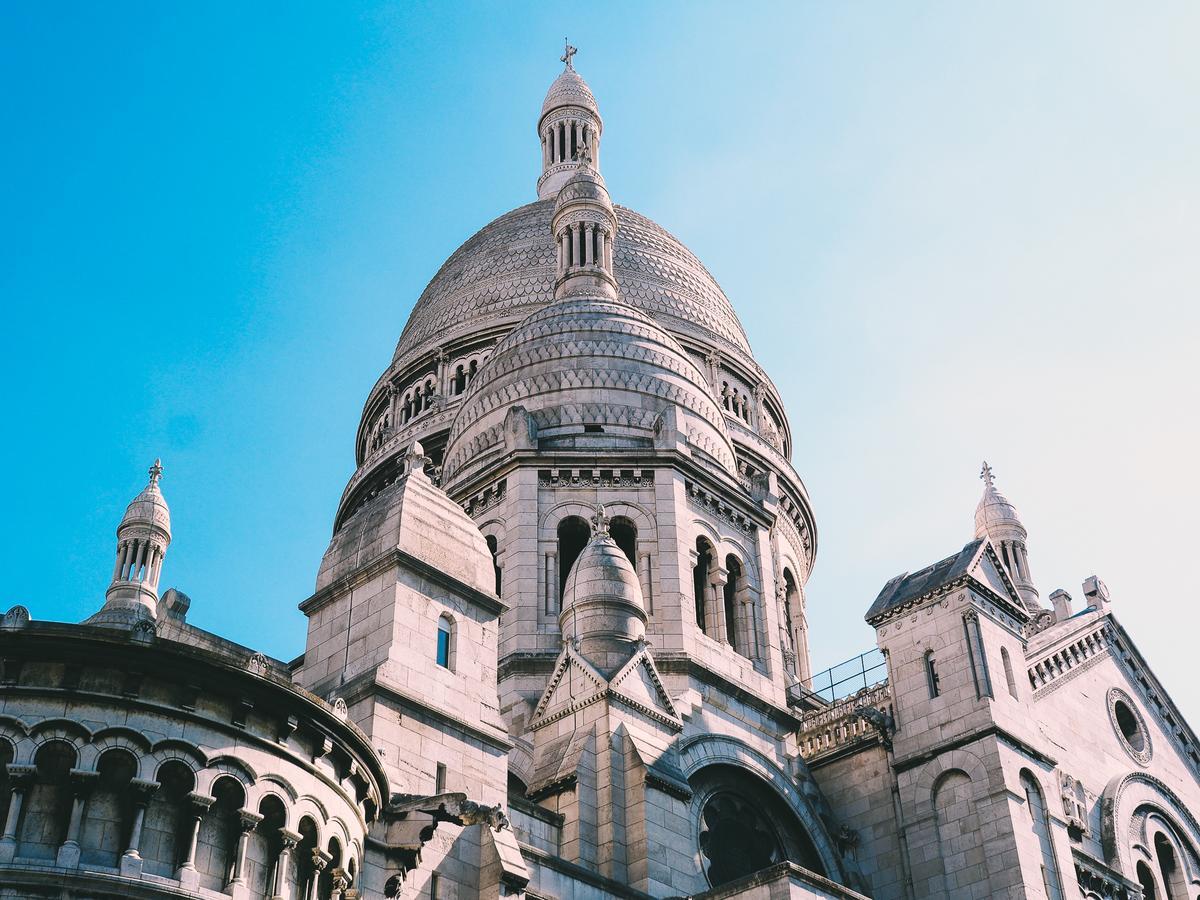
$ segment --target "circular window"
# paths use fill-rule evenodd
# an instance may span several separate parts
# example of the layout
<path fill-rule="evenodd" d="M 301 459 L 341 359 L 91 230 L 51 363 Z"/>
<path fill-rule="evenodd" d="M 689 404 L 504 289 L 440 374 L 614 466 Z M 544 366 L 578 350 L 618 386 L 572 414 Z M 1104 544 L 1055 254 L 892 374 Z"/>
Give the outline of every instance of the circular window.
<path fill-rule="evenodd" d="M 763 869 L 783 859 L 783 851 L 778 837 L 760 808 L 748 802 L 740 795 L 729 791 L 714 793 L 704 805 L 701 820 L 700 849 L 709 862 L 708 873 L 710 883 L 716 886 Z"/>
<path fill-rule="evenodd" d="M 1117 688 L 1112 688 L 1108 693 L 1108 709 L 1111 722 L 1126 752 L 1139 764 L 1145 766 L 1150 762 L 1152 750 L 1149 734 L 1144 721 L 1135 703 L 1129 695 Z"/>

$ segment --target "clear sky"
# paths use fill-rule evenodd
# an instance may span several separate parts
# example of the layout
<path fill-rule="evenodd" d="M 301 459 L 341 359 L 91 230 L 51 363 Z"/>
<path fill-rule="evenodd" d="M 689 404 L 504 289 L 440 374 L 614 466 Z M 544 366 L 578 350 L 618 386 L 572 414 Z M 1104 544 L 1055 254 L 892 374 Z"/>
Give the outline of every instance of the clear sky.
<path fill-rule="evenodd" d="M 129 3 L 7 4 L 0 13 L 1 359 L 4 391 L 0 609 L 25 603 L 36 618 L 79 620 L 99 607 L 113 566 L 114 529 L 155 455 L 163 457 L 175 534 L 163 578 L 193 597 L 190 621 L 286 660 L 302 651 L 305 621 L 294 606 L 308 596 L 353 459 L 353 438 L 366 392 L 386 365 L 414 300 L 449 252 L 491 218 L 532 199 L 540 161 L 535 122 L 567 34 L 605 115 L 604 173 L 614 198 L 656 219 L 692 247 L 723 285 L 789 406 L 797 466 L 814 499 L 821 548 L 808 592 L 814 664 L 827 667 L 874 644 L 861 616 L 887 578 L 951 554 L 970 538 L 984 457 L 1029 527 L 1031 567 L 1044 595 L 1098 573 L 1112 589 L 1114 609 L 1198 729 L 1200 694 L 1190 653 L 1200 627 L 1195 544 L 1200 393 L 1200 5 L 1079 3 L 497 4 Z"/>

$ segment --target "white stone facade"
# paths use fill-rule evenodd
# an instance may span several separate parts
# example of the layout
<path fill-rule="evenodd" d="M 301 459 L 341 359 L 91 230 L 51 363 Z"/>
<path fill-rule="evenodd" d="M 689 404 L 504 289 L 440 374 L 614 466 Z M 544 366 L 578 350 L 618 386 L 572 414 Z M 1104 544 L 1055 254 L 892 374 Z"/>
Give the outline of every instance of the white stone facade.
<path fill-rule="evenodd" d="M 1059 590 L 1044 609 L 1029 566 L 1028 532 L 987 469 L 972 542 L 947 560 L 888 582 L 867 614 L 883 655 L 838 685 L 811 673 L 804 593 L 817 548 L 814 511 L 790 459 L 792 435 L 777 389 L 756 362 L 730 301 L 697 259 L 661 227 L 612 201 L 600 170 L 601 111 L 568 49 L 536 123 L 543 166 L 536 201 L 490 222 L 451 256 L 417 301 L 391 362 L 367 398 L 355 444 L 358 467 L 342 497 L 313 595 L 299 604 L 310 625 L 303 655 L 283 664 L 188 625 L 186 596 L 157 588 L 172 535 L 158 462 L 119 526 L 113 582 L 96 614 L 79 626 L 38 621 L 16 606 L 0 622 L 0 897 L 226 897 L 280 900 L 540 898 L 1165 897 L 1200 897 L 1200 747 L 1111 611 L 1103 583 L 1089 578 L 1081 611 Z"/>

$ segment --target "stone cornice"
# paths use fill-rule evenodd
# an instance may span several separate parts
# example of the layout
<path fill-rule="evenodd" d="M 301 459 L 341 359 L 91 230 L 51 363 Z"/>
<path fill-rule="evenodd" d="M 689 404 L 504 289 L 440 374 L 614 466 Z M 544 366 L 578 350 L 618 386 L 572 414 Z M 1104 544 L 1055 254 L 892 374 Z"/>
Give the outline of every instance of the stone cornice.
<path fill-rule="evenodd" d="M 457 597 L 465 600 L 486 612 L 497 617 L 508 609 L 507 605 L 492 595 L 482 592 L 409 553 L 398 548 L 391 548 L 352 572 L 340 577 L 299 604 L 299 610 L 308 616 L 336 597 L 347 593 L 355 587 L 368 581 L 390 568 L 408 568 L 449 590 Z"/>
<path fill-rule="evenodd" d="M 893 767 L 896 772 L 901 772 L 917 767 L 945 753 L 962 748 L 990 737 L 994 737 L 1017 750 L 1027 757 L 1051 768 L 1057 765 L 1057 760 L 1035 748 L 1022 739 L 995 724 L 984 727 L 945 741 L 928 749 L 903 758 L 894 760 Z"/>

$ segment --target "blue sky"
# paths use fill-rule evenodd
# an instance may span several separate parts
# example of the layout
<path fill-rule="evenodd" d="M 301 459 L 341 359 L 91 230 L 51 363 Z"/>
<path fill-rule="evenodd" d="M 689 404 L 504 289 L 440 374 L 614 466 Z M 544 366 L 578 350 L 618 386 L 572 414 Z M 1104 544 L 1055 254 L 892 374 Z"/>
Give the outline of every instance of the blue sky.
<path fill-rule="evenodd" d="M 175 532 L 163 579 L 191 595 L 193 622 L 285 659 L 303 650 L 304 619 L 294 607 L 310 593 L 340 492 L 353 468 L 353 435 L 367 391 L 387 363 L 412 303 L 445 256 L 486 221 L 533 198 L 540 157 L 534 124 L 567 34 L 580 49 L 576 63 L 598 96 L 605 119 L 604 174 L 614 197 L 675 231 L 705 262 L 737 306 L 759 359 L 781 388 L 793 423 L 796 465 L 814 497 L 821 549 L 808 593 L 815 665 L 832 665 L 874 643 L 861 615 L 887 578 L 953 553 L 970 537 L 985 456 L 1029 527 L 1031 567 L 1044 595 L 1098 573 L 1112 588 L 1114 608 L 1194 724 L 1200 727 L 1200 691 L 1180 635 L 1200 630 L 1194 569 L 1199 395 L 1200 8 L 1192 4 L 571 4 L 555 12 L 543 4 L 8 4 L 0 14 L 2 249 L 0 355 L 5 395 L 0 545 L 6 573 L 0 609 L 22 602 L 37 618 L 79 620 L 100 606 L 111 570 L 115 527 L 153 457 L 162 455 Z"/>

